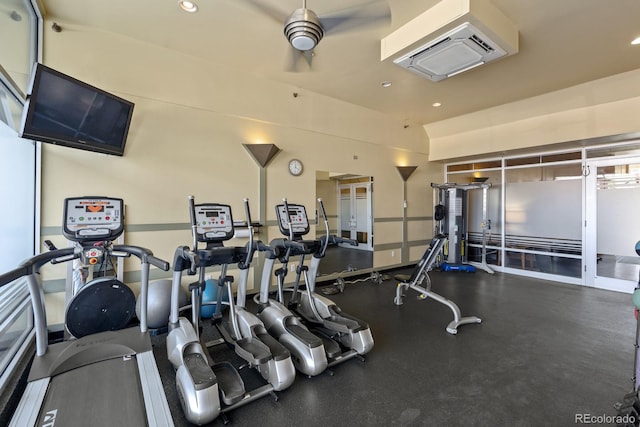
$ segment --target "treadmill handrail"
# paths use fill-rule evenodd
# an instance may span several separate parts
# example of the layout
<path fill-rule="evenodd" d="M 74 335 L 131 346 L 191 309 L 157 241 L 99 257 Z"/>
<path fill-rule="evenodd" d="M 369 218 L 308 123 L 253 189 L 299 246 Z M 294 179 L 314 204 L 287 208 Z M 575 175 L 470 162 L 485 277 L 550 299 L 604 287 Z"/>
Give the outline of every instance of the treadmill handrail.
<path fill-rule="evenodd" d="M 64 260 L 66 261 L 80 257 L 80 252 L 75 252 L 75 248 L 69 247 L 70 248 L 58 249 L 42 253 L 34 256 L 24 261 L 15 269 L 0 275 L 0 287 L 4 286 L 22 277 L 30 275 L 39 272 L 40 267 L 59 258 L 75 255 L 71 258 Z"/>
<path fill-rule="evenodd" d="M 22 277 L 27 277 L 27 285 L 31 297 L 34 319 L 34 327 L 36 334 L 36 354 L 42 357 L 46 352 L 48 343 L 45 304 L 38 272 L 42 266 L 48 263 L 67 262 L 80 257 L 83 247 L 69 247 L 45 252 L 34 256 L 22 262 L 19 267 L 4 274 L 0 275 L 0 287 L 10 283 Z M 169 270 L 169 263 L 154 256 L 151 250 L 142 247 L 127 245 L 115 245 L 107 251 L 116 251 L 134 255 L 141 260 L 141 279 L 140 300 L 146 303 L 141 303 L 140 324 L 141 332 L 147 332 L 147 300 L 149 277 L 149 269 L 150 263 L 165 271 Z"/>
<path fill-rule="evenodd" d="M 158 268 L 164 271 L 168 271 L 170 267 L 169 263 L 161 259 L 154 256 L 152 251 L 146 248 L 137 246 L 127 245 L 113 245 L 112 250 L 115 251 L 121 251 L 138 257 L 143 264 L 146 263 L 153 265 Z"/>

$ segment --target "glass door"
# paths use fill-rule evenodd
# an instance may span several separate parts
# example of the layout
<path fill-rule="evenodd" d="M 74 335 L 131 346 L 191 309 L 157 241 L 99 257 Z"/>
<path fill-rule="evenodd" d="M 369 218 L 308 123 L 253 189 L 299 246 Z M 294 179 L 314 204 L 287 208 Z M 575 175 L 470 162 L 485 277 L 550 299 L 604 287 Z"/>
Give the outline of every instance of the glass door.
<path fill-rule="evenodd" d="M 640 258 L 635 251 L 635 245 L 640 239 L 640 222 L 638 214 L 640 210 L 640 157 L 622 159 L 599 159 L 587 161 L 585 165 L 585 238 L 584 279 L 586 285 L 606 289 L 627 292 L 632 292 L 637 282 L 640 268 Z"/>
<path fill-rule="evenodd" d="M 338 188 L 340 201 L 339 210 L 338 232 L 341 237 L 357 240 L 360 245 L 354 248 L 369 250 L 373 249 L 371 186 L 370 182 L 360 183 L 339 184 Z M 346 245 L 345 247 L 353 248 L 355 247 Z"/>

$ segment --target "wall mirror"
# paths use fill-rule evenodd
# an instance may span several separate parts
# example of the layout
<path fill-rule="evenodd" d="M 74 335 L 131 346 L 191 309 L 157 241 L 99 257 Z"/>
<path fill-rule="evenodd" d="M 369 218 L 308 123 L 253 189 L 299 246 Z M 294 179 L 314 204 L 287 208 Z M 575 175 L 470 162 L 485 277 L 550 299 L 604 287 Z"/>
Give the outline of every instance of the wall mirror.
<path fill-rule="evenodd" d="M 373 228 L 373 177 L 332 171 L 316 171 L 316 197 L 322 198 L 328 218 L 330 234 L 359 242 L 357 246 L 346 244 L 328 246 L 326 254 L 319 267 L 319 273 L 323 275 L 369 269 L 373 267 L 373 245 L 374 241 Z M 319 223 L 316 229 L 317 236 L 321 236 L 325 233 L 323 224 Z"/>

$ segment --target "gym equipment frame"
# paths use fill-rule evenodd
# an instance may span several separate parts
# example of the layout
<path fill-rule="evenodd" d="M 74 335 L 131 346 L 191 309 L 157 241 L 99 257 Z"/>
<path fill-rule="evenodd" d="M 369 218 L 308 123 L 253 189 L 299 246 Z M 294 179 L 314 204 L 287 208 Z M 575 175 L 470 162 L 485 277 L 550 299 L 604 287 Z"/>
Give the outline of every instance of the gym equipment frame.
<path fill-rule="evenodd" d="M 398 281 L 394 302 L 397 306 L 403 304 L 404 291 L 410 288 L 416 291 L 420 294 L 418 298 L 425 300 L 430 298 L 450 308 L 455 318 L 446 326 L 446 331 L 451 334 L 457 334 L 458 327 L 466 324 L 481 323 L 481 319 L 475 316 L 466 317 L 462 317 L 459 307 L 452 301 L 447 299 L 431 290 L 431 281 L 428 274 L 436 260 L 446 240 L 446 236 L 442 235 L 435 236 L 411 275 L 398 274 L 393 277 Z M 426 287 L 421 286 L 422 282 L 426 280 Z"/>

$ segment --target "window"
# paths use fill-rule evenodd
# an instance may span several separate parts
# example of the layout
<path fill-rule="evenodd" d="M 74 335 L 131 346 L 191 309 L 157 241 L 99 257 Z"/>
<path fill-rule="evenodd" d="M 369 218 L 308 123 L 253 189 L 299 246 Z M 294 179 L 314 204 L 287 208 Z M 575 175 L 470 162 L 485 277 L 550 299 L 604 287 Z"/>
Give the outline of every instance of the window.
<path fill-rule="evenodd" d="M 582 186 L 581 163 L 572 164 L 549 164 L 538 166 L 513 168 L 505 170 L 505 249 L 504 266 L 512 268 L 577 278 L 581 278 L 582 220 Z"/>
<path fill-rule="evenodd" d="M 499 160 L 478 160 L 471 162 L 447 165 L 447 183 L 467 184 L 479 180 L 492 183 L 487 193 L 487 225 L 482 220 L 482 196 L 480 191 L 469 191 L 468 200 L 467 224 L 468 260 L 480 262 L 484 226 L 490 225 L 485 231 L 486 255 L 487 263 L 527 274 L 552 274 L 577 279 L 581 278 L 582 248 L 582 151 L 568 151 L 509 157 Z"/>
<path fill-rule="evenodd" d="M 21 261 L 35 254 L 39 223 L 38 213 L 39 197 L 39 150 L 38 143 L 18 138 L 18 130 L 25 93 L 32 64 L 39 60 L 39 45 L 42 22 L 34 0 L 0 0 L 0 181 L 12 184 L 0 186 L 0 197 L 3 201 L 0 208 L 0 274 L 16 268 Z M 15 364 L 27 347 L 33 328 L 31 304 L 24 277 L 0 287 L 0 390 L 5 390 L 4 384 L 13 374 Z"/>

